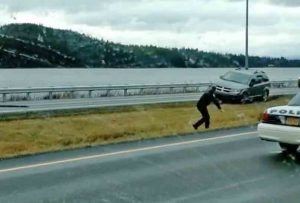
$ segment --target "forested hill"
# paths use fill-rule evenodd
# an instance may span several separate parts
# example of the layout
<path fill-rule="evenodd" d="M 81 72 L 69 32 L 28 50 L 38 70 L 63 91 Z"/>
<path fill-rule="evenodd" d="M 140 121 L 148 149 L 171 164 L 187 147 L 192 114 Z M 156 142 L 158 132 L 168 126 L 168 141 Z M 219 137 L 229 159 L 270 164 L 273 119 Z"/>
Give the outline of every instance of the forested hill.
<path fill-rule="evenodd" d="M 11 24 L 0 27 L 0 68 L 11 68 L 22 67 L 26 68 L 43 67 L 98 67 L 121 68 L 170 67 L 190 67 L 194 68 L 203 67 L 239 67 L 244 66 L 244 55 L 222 54 L 201 51 L 196 49 L 176 48 L 170 49 L 153 46 L 140 46 L 124 45 L 102 40 L 96 39 L 86 35 L 71 31 L 55 29 L 33 24 Z M 288 60 L 284 58 L 250 57 L 250 67 L 300 67 L 300 60 Z"/>

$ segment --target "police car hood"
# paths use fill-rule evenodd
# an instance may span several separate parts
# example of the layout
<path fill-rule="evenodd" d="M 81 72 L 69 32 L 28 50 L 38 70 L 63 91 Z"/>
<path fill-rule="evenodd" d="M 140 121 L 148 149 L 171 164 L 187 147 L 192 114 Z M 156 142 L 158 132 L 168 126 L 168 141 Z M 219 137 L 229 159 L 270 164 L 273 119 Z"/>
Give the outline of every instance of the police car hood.
<path fill-rule="evenodd" d="M 275 115 L 289 116 L 296 117 L 300 117 L 300 106 L 276 106 L 278 107 L 273 107 L 268 109 L 267 112 L 268 114 Z"/>
<path fill-rule="evenodd" d="M 215 85 L 220 86 L 232 89 L 237 89 L 237 90 L 241 89 L 245 89 L 249 87 L 250 86 L 248 86 L 245 84 L 243 84 L 235 82 L 224 80 L 220 80 L 215 83 L 217 84 Z"/>

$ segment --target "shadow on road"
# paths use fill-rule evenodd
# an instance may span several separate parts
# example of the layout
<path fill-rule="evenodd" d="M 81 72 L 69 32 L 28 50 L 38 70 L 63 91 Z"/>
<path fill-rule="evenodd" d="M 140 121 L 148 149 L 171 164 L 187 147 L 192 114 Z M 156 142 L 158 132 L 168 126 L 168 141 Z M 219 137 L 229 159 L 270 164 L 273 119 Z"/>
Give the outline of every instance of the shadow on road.
<path fill-rule="evenodd" d="M 27 108 L 30 106 L 22 105 L 0 105 L 0 109 L 1 107 L 4 108 Z"/>
<path fill-rule="evenodd" d="M 271 156 L 272 160 L 278 163 L 293 164 L 299 165 L 300 167 L 300 153 L 299 151 L 294 153 L 292 153 L 285 151 L 281 151 L 283 152 L 279 152 L 275 154 L 274 154 Z"/>

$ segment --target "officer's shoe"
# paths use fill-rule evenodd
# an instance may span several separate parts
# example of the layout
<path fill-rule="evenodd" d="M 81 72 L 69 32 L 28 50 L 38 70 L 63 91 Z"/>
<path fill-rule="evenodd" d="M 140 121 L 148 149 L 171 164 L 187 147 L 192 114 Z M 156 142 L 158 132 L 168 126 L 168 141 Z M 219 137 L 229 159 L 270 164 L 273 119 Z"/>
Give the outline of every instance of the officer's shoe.
<path fill-rule="evenodd" d="M 198 127 L 198 126 L 195 125 L 197 124 L 192 124 L 193 127 L 196 131 Z"/>

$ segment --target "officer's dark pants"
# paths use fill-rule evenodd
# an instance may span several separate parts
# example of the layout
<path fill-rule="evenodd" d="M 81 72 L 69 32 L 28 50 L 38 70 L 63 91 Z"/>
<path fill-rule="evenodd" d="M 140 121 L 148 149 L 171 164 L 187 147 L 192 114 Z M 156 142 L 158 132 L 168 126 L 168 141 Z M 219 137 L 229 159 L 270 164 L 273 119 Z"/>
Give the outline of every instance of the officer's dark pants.
<path fill-rule="evenodd" d="M 194 126 L 197 128 L 204 123 L 205 123 L 205 128 L 209 128 L 210 122 L 210 116 L 206 107 L 201 107 L 197 106 L 198 109 L 202 115 L 202 118 L 195 123 Z"/>

